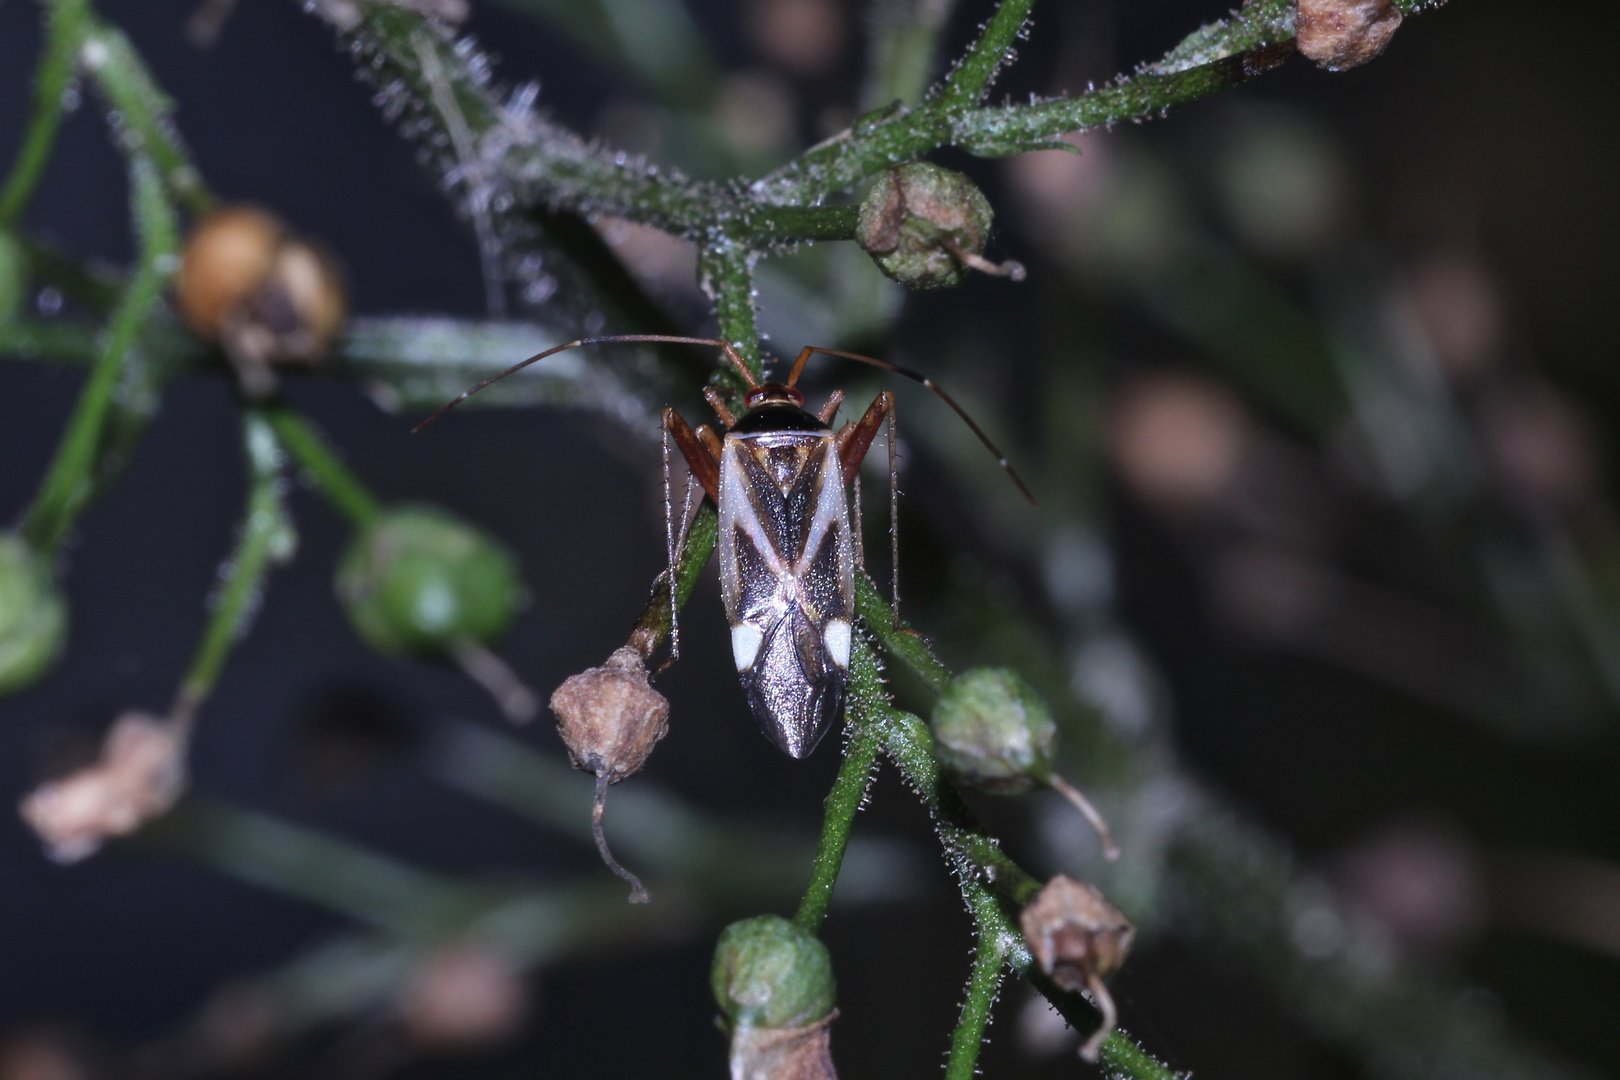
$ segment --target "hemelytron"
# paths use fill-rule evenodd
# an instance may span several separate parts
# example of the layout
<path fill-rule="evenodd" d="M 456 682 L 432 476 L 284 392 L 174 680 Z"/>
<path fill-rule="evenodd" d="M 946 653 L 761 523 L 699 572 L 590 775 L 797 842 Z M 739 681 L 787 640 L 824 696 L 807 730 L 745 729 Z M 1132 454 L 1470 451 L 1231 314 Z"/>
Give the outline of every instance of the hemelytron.
<path fill-rule="evenodd" d="M 939 395 L 997 457 L 1027 497 L 1030 492 L 978 426 L 957 403 L 925 377 L 882 360 L 814 346 L 801 350 L 784 383 L 758 381 L 731 345 L 721 340 L 659 335 L 617 335 L 576 340 L 543 352 L 474 387 L 425 420 L 424 425 L 482 387 L 554 353 L 588 344 L 654 342 L 713 346 L 721 349 L 748 385 L 740 415 L 735 414 L 713 386 L 704 392 L 724 427 L 723 437 L 704 424 L 694 429 L 671 407 L 661 414 L 667 447 L 672 440 L 687 463 L 692 479 L 718 506 L 718 552 L 723 600 L 731 634 L 732 655 L 750 708 L 766 736 L 791 756 L 802 759 L 813 750 L 841 712 L 855 627 L 854 575 L 860 548 L 850 524 L 849 489 L 880 428 L 887 422 L 891 481 L 891 539 L 895 483 L 893 394 L 882 391 L 859 420 L 834 431 L 831 425 L 844 396 L 835 390 L 819 412 L 810 412 L 796 383 L 810 357 L 818 353 L 859 361 L 915 379 Z M 672 567 L 680 547 L 671 524 L 667 536 Z M 673 513 L 666 486 L 666 514 Z"/>

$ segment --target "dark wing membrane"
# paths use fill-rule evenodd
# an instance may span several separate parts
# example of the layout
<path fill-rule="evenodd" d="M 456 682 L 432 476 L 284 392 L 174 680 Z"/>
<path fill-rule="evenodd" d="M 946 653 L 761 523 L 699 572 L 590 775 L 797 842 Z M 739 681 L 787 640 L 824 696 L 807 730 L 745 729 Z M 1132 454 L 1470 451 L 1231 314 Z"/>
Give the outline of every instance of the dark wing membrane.
<path fill-rule="evenodd" d="M 819 628 L 811 623 L 803 611 L 795 608 L 785 613 L 766 633 L 753 666 L 739 675 L 749 704 L 762 730 L 776 745 L 797 759 L 810 755 L 842 708 L 846 677 L 845 671 L 828 660 Z"/>

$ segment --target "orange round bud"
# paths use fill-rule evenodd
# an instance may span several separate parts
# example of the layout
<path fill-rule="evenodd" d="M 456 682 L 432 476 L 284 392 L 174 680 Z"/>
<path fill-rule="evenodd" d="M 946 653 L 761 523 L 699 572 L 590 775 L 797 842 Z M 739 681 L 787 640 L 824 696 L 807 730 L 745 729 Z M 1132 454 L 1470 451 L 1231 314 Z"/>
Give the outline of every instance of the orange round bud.
<path fill-rule="evenodd" d="M 279 221 L 263 211 L 248 206 L 232 206 L 211 213 L 192 232 L 185 245 L 181 265 L 175 280 L 175 298 L 179 312 L 186 325 L 201 337 L 212 342 L 221 342 L 227 321 L 256 294 L 271 271 L 285 232 Z"/>

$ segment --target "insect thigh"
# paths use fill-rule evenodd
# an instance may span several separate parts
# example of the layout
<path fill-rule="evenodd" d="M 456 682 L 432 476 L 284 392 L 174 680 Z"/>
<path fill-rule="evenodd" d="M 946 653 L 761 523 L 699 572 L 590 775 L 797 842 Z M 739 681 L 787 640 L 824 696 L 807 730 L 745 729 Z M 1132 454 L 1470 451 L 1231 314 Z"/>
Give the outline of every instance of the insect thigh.
<path fill-rule="evenodd" d="M 722 454 L 719 489 L 719 552 L 722 589 L 738 673 L 752 710 L 764 733 L 790 755 L 801 758 L 811 753 L 842 707 L 852 631 L 854 554 L 848 520 L 848 501 L 831 432 L 774 430 L 727 435 Z"/>

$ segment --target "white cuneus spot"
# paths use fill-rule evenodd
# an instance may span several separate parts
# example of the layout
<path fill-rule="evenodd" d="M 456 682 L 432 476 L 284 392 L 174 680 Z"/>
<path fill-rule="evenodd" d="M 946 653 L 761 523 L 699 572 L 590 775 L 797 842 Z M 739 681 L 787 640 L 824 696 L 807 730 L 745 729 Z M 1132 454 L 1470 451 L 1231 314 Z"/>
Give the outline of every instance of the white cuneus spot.
<path fill-rule="evenodd" d="M 847 668 L 850 654 L 851 638 L 851 627 L 848 621 L 840 619 L 832 619 L 827 623 L 824 633 L 824 640 L 828 653 L 836 665 L 841 668 Z"/>
<path fill-rule="evenodd" d="M 747 623 L 739 623 L 732 628 L 732 647 L 737 671 L 746 671 L 752 666 L 760 648 L 763 636 L 762 631 L 757 627 Z"/>

